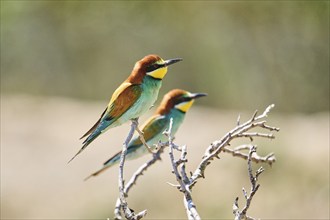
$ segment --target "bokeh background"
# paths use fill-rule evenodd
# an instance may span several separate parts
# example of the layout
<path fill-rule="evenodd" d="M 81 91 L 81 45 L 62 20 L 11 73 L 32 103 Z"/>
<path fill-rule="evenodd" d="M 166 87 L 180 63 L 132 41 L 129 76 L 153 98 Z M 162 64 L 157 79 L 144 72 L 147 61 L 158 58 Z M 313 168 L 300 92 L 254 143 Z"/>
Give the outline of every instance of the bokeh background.
<path fill-rule="evenodd" d="M 256 109 L 263 110 L 273 102 L 276 106 L 269 116 L 269 124 L 282 128 L 274 141 L 256 140 L 260 154 L 275 152 L 277 160 L 273 167 L 263 164 L 267 171 L 260 177 L 261 187 L 252 204 L 249 215 L 266 219 L 329 219 L 329 1 L 87 1 L 1 1 L 1 219 L 104 219 L 111 217 L 117 196 L 117 168 L 111 169 L 103 175 L 85 182 L 84 178 L 99 167 L 110 156 L 119 150 L 129 128 L 129 124 L 114 129 L 101 136 L 82 154 L 68 166 L 67 162 L 82 145 L 78 139 L 97 120 L 115 89 L 128 75 L 137 60 L 150 53 L 157 53 L 165 59 L 182 57 L 184 61 L 171 67 L 164 81 L 159 98 L 172 88 L 180 88 L 195 92 L 207 92 L 209 97 L 198 100 L 188 114 L 176 138 L 177 145 L 188 144 L 189 170 L 195 168 L 209 143 L 220 138 L 235 125 L 238 114 L 244 120 L 248 119 Z M 223 154 L 220 160 L 215 161 L 207 170 L 205 179 L 198 182 L 192 193 L 201 216 L 206 219 L 232 219 L 232 204 L 236 196 L 242 198 L 241 187 L 249 187 L 245 161 Z M 174 182 L 166 152 L 163 156 L 163 161 L 151 168 L 131 191 L 128 201 L 131 207 L 137 211 L 148 209 L 148 218 L 186 218 L 181 194 L 165 182 Z M 127 179 L 148 156 L 127 163 L 126 173 Z M 142 121 L 152 114 L 152 110 L 140 120 Z"/>

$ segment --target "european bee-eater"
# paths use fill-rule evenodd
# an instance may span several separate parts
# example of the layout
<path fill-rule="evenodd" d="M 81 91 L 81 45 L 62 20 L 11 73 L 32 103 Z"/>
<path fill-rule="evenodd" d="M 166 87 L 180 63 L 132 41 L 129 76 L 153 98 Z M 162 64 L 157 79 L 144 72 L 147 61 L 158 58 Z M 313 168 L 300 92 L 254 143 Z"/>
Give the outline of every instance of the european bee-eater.
<path fill-rule="evenodd" d="M 182 123 L 184 119 L 186 113 L 192 105 L 195 99 L 200 97 L 207 96 L 203 93 L 190 93 L 190 92 L 178 89 L 174 89 L 167 93 L 164 97 L 160 105 L 153 116 L 148 119 L 142 127 L 143 136 L 147 143 L 149 147 L 154 148 L 156 144 L 160 141 L 165 141 L 168 139 L 162 133 L 168 128 L 171 118 L 173 118 L 172 131 L 172 135 L 176 135 L 175 134 Z M 143 144 L 137 135 L 129 144 L 127 150 L 127 159 L 134 159 L 143 155 L 148 152 L 147 148 Z M 102 168 L 89 176 L 85 179 L 87 179 L 93 176 L 96 176 L 110 167 L 120 161 L 121 151 L 116 154 L 104 163 Z"/>
<path fill-rule="evenodd" d="M 182 59 L 180 58 L 164 60 L 157 55 L 149 55 L 136 62 L 134 68 L 129 76 L 114 92 L 107 107 L 102 114 L 100 118 L 91 129 L 86 132 L 80 139 L 88 136 L 83 142 L 83 146 L 69 162 L 71 161 L 79 154 L 94 140 L 102 133 L 109 129 L 120 125 L 128 121 L 139 117 L 152 107 L 156 100 L 164 77 L 166 75 L 168 66 L 177 62 L 182 61 Z"/>

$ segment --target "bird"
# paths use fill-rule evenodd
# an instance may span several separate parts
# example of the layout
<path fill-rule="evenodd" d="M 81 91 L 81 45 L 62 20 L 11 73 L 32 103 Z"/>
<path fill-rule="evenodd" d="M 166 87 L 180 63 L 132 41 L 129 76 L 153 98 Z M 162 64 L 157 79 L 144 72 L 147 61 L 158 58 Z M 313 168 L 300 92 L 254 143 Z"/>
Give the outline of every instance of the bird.
<path fill-rule="evenodd" d="M 168 127 L 170 122 L 171 118 L 173 118 L 172 130 L 172 136 L 176 133 L 183 121 L 186 113 L 192 105 L 195 99 L 208 95 L 204 93 L 191 93 L 187 91 L 179 89 L 174 89 L 165 94 L 159 106 L 156 110 L 153 116 L 148 119 L 141 128 L 144 138 L 146 142 L 150 148 L 155 148 L 155 145 L 160 141 L 166 141 L 167 139 L 163 133 Z M 128 144 L 126 159 L 134 159 L 144 155 L 149 152 L 140 139 L 138 135 Z M 98 175 L 107 169 L 116 164 L 120 162 L 121 151 L 120 151 L 105 162 L 104 161 L 103 167 L 86 178 L 85 180 Z"/>
<path fill-rule="evenodd" d="M 119 126 L 130 120 L 139 118 L 142 115 L 153 106 L 158 97 L 158 94 L 162 84 L 162 80 L 165 76 L 169 66 L 183 60 L 182 58 L 177 58 L 164 60 L 159 56 L 151 53 L 135 63 L 133 70 L 126 80 L 116 89 L 112 95 L 109 103 L 97 122 L 79 139 L 81 139 L 86 137 L 81 148 L 68 162 L 69 163 L 85 149 L 93 141 L 101 134 L 111 128 Z"/>

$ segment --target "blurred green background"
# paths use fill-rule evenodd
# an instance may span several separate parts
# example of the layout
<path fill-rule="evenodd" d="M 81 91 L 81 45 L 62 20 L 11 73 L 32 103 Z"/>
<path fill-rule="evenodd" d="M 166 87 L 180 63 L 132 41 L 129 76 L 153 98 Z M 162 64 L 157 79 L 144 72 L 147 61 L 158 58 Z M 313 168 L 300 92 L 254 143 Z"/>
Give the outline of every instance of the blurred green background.
<path fill-rule="evenodd" d="M 298 112 L 313 112 L 329 110 L 329 1 L 257 1 L 253 2 L 237 1 L 233 2 L 221 1 L 180 1 L 176 2 L 170 1 L 108 1 L 1 1 L 1 93 L 26 93 L 38 95 L 60 96 L 87 99 L 107 100 L 117 86 L 127 77 L 137 60 L 148 54 L 155 53 L 165 58 L 182 57 L 184 62 L 174 67 L 165 80 L 162 94 L 172 88 L 181 88 L 209 93 L 209 99 L 202 100 L 203 104 L 214 107 L 248 109 L 275 103 L 279 111 Z"/>
<path fill-rule="evenodd" d="M 274 141 L 256 140 L 261 156 L 274 151 L 278 161 L 271 167 L 264 165 L 266 171 L 260 178 L 261 186 L 248 212 L 251 216 L 266 219 L 329 219 L 329 1 L 17 1 L 1 1 L 1 194 L 1 219 L 104 219 L 111 217 L 118 193 L 116 168 L 97 178 L 84 182 L 84 178 L 99 167 L 108 157 L 119 150 L 129 128 L 129 123 L 114 129 L 101 136 L 78 158 L 70 164 L 65 164 L 80 147 L 81 143 L 78 139 L 97 119 L 108 102 L 112 93 L 127 77 L 137 60 L 150 53 L 155 53 L 166 59 L 180 57 L 185 61 L 170 67 L 164 80 L 159 99 L 172 88 L 180 88 L 195 92 L 207 92 L 209 97 L 198 100 L 188 114 L 175 139 L 177 144 L 188 146 L 188 171 L 195 168 L 209 143 L 220 138 L 236 125 L 237 115 L 241 114 L 241 121 L 248 119 L 256 109 L 262 110 L 272 103 L 276 105 L 269 118 L 270 124 L 281 128 Z M 241 187 L 249 188 L 245 161 L 226 155 L 220 155 L 222 159 L 213 162 L 206 172 L 206 179 L 199 182 L 194 189 L 193 196 L 203 219 L 232 219 L 232 203 L 237 195 L 242 200 Z M 163 161 L 150 169 L 133 188 L 128 201 L 132 208 L 138 211 L 148 209 L 148 219 L 186 219 L 181 194 L 165 182 L 176 182 L 171 174 L 167 153 L 163 154 Z M 129 162 L 125 171 L 127 179 L 148 156 Z M 140 119 L 142 123 L 154 111 L 153 109 Z"/>

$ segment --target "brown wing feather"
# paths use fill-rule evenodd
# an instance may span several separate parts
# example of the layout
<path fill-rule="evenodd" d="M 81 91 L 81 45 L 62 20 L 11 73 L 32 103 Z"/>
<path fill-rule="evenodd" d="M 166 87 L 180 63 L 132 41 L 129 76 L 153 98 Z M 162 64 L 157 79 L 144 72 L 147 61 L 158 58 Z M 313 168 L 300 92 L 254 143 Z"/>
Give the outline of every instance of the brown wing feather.
<path fill-rule="evenodd" d="M 130 85 L 122 91 L 112 103 L 111 105 L 106 108 L 99 119 L 93 126 L 93 127 L 88 130 L 80 139 L 81 139 L 87 136 L 93 132 L 97 127 L 101 121 L 105 114 L 106 114 L 105 120 L 111 120 L 116 119 L 126 112 L 135 102 L 140 95 L 141 93 L 141 88 L 137 85 Z"/>
<path fill-rule="evenodd" d="M 132 84 L 123 90 L 113 102 L 108 112 L 107 113 L 107 118 L 116 119 L 126 112 L 136 101 L 141 94 L 142 90 L 140 86 Z"/>

